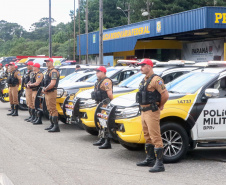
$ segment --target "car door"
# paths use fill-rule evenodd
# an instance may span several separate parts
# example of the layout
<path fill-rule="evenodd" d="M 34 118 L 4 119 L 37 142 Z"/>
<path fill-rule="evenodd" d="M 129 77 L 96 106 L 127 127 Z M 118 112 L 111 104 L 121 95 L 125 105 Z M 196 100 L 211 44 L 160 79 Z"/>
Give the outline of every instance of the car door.
<path fill-rule="evenodd" d="M 202 96 L 203 99 L 207 99 L 204 107 L 199 117 L 198 118 L 196 123 L 198 131 L 198 138 L 201 139 L 225 139 L 226 137 L 226 78 L 225 76 L 215 81 L 213 84 L 206 88 L 217 89 L 219 90 L 219 97 L 217 97 L 207 98 L 204 93 Z"/>

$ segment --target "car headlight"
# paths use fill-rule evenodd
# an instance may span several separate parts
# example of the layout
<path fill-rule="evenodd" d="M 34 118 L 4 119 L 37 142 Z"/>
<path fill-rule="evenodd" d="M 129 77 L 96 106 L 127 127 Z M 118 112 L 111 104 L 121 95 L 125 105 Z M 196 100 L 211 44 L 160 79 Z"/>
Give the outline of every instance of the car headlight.
<path fill-rule="evenodd" d="M 79 105 L 80 109 L 82 109 L 96 107 L 97 105 L 96 101 L 91 99 L 86 99 L 88 100 L 81 100 Z"/>
<path fill-rule="evenodd" d="M 57 89 L 57 97 L 62 97 L 64 93 L 64 90 L 62 89 Z"/>
<path fill-rule="evenodd" d="M 117 108 L 117 110 L 115 110 L 119 113 L 116 113 L 116 119 L 124 119 L 138 116 L 139 114 L 139 106 L 134 106 L 136 107 L 121 108 Z"/>

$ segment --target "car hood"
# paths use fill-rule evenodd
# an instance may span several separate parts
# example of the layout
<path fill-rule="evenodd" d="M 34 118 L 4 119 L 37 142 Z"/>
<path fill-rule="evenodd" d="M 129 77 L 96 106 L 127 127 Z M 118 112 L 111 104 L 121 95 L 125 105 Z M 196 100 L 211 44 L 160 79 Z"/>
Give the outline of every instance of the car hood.
<path fill-rule="evenodd" d="M 131 93 L 129 94 L 125 94 L 127 95 L 120 96 L 112 100 L 110 104 L 114 106 L 130 107 L 131 106 L 138 105 L 138 103 L 136 103 L 136 93 Z M 169 93 L 169 100 L 167 101 L 171 100 L 178 99 L 186 95 L 187 94 L 181 94 Z"/>
<path fill-rule="evenodd" d="M 86 82 L 73 82 L 69 84 L 68 83 L 64 84 L 61 84 L 57 87 L 62 88 L 64 88 L 66 90 L 76 89 L 81 88 L 90 87 L 94 86 L 94 83 Z"/>

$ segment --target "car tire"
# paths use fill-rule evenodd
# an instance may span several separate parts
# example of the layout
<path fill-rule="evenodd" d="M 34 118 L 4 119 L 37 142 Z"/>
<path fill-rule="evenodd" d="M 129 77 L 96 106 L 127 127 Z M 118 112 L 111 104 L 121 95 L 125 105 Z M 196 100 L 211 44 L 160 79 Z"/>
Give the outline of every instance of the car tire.
<path fill-rule="evenodd" d="M 86 125 L 82 123 L 82 125 L 86 132 L 87 132 L 92 135 L 96 135 L 94 136 L 98 135 L 98 131 L 97 130 L 95 126 L 95 128 L 93 127 L 87 127 Z"/>
<path fill-rule="evenodd" d="M 189 147 L 189 140 L 188 135 L 184 128 L 178 124 L 176 123 L 171 122 L 167 122 L 161 125 L 161 135 L 163 140 L 164 150 L 164 154 L 163 158 L 165 163 L 173 163 L 177 162 L 183 158 L 186 154 Z"/>

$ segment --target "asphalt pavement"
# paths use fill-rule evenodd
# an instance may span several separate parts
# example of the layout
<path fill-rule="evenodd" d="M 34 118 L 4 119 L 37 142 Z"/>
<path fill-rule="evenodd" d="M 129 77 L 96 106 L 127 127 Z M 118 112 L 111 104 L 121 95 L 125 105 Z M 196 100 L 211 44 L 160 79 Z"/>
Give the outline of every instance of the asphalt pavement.
<path fill-rule="evenodd" d="M 225 176 L 226 170 L 226 148 L 214 149 L 199 149 L 189 152 L 183 160 L 177 163 L 171 164 L 165 164 L 166 171 L 161 173 L 152 174 L 148 172 L 149 167 L 137 167 L 135 163 L 145 159 L 144 151 L 128 151 L 119 144 L 112 142 L 112 149 L 105 150 L 101 150 L 91 144 L 97 139 L 97 138 L 80 129 L 75 125 L 67 125 L 60 123 L 61 132 L 57 133 L 49 133 L 43 129 L 50 125 L 49 120 L 44 120 L 42 125 L 34 125 L 23 120 L 29 115 L 27 111 L 19 111 L 19 117 L 7 116 L 9 103 L 0 103 L 0 179 L 2 174 L 6 177 L 15 185 L 62 185 L 66 184 L 73 185 L 81 184 L 88 185 L 105 185 L 124 184 L 137 185 L 135 184 L 145 185 L 149 184 L 156 185 L 162 185 L 203 184 L 226 184 Z"/>

